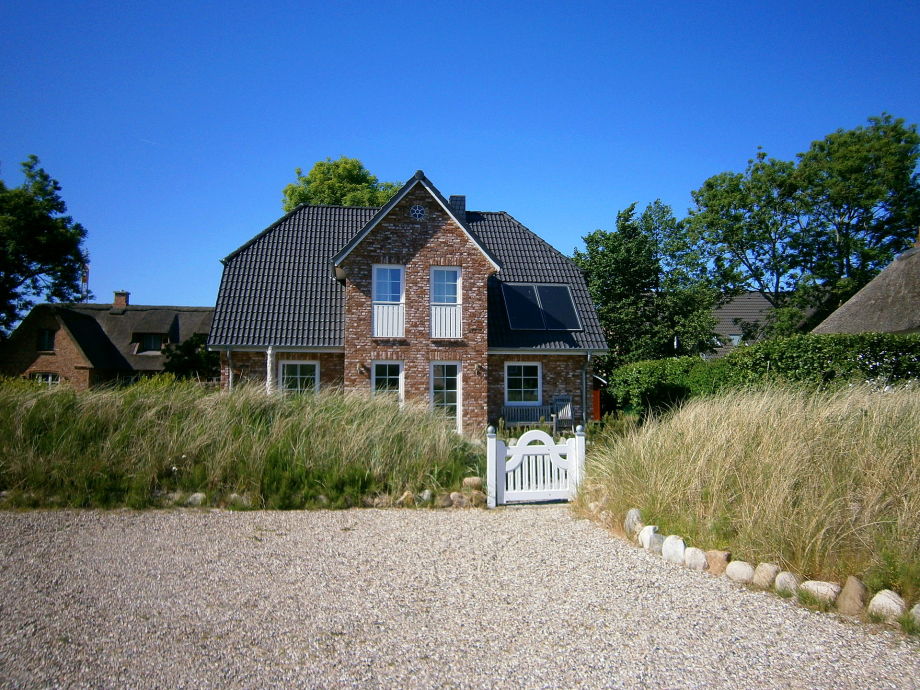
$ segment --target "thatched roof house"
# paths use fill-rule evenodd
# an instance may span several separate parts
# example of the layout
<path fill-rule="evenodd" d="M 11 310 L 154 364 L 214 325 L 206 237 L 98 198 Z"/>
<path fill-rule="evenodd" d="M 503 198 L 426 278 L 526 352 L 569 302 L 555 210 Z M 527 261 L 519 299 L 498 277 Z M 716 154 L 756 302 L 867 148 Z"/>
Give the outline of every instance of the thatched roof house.
<path fill-rule="evenodd" d="M 914 247 L 901 254 L 877 276 L 815 328 L 813 332 L 821 334 L 878 332 L 899 333 L 909 333 L 920 332 L 920 240 Z"/>

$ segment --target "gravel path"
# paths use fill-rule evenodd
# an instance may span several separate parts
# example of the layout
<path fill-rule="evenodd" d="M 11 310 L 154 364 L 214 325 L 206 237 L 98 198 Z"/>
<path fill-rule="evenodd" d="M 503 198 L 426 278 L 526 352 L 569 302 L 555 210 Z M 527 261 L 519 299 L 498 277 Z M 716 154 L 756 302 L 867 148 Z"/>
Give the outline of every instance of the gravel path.
<path fill-rule="evenodd" d="M 574 519 L 566 507 L 530 507 L 491 511 L 371 510 L 295 512 L 160 511 L 0 512 L 0 683 L 6 687 L 67 686 L 120 687 L 400 686 L 413 687 L 919 687 L 920 644 L 812 612 L 765 593 L 748 592 L 724 579 L 684 570 L 634 548 L 587 521 Z"/>

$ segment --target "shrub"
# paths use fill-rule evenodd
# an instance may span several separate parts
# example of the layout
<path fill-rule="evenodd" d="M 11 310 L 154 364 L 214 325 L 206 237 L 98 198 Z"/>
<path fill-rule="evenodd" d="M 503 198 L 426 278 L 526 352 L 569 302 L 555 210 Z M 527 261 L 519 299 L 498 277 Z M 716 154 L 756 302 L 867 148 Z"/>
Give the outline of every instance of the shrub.
<path fill-rule="evenodd" d="M 629 410 L 659 410 L 683 401 L 690 392 L 686 384 L 686 375 L 700 360 L 694 357 L 676 358 L 644 361 L 626 365 L 615 370 L 609 379 L 607 389 L 614 399 L 617 407 Z"/>
<path fill-rule="evenodd" d="M 379 398 L 333 392 L 298 396 L 266 395 L 262 388 L 241 388 L 231 392 L 210 392 L 194 383 L 159 376 L 125 388 L 78 393 L 69 388 L 0 383 L 0 489 L 11 491 L 16 502 L 33 505 L 53 499 L 72 506 L 153 506 L 164 492 L 204 492 L 215 503 L 234 493 L 248 494 L 255 504 L 275 508 L 297 508 L 328 503 L 341 507 L 357 504 L 364 495 L 457 486 L 467 473 L 482 474 L 483 453 L 450 429 L 445 419 L 424 409 Z"/>
<path fill-rule="evenodd" d="M 774 339 L 748 346 L 738 347 L 721 359 L 705 360 L 689 357 L 645 361 L 624 366 L 614 371 L 609 380 L 608 389 L 616 407 L 634 410 L 659 411 L 689 398 L 715 394 L 726 389 L 775 383 L 789 383 L 802 386 L 837 386 L 857 382 L 880 382 L 885 384 L 920 378 L 920 335 L 870 334 L 800 335 Z"/>
<path fill-rule="evenodd" d="M 639 507 L 647 521 L 659 525 L 662 532 L 682 534 L 690 544 L 704 548 L 725 548 L 749 562 L 770 561 L 811 578 L 843 581 L 850 574 L 861 576 L 872 589 L 893 588 L 910 602 L 920 597 L 920 433 L 920 397 L 911 386 L 896 386 L 887 391 L 864 385 L 832 390 L 777 388 L 737 391 L 691 401 L 667 416 L 648 419 L 643 426 L 605 444 L 596 443 L 587 461 L 586 478 L 577 500 L 585 505 L 596 500 L 614 515 L 623 516 L 629 508 Z"/>

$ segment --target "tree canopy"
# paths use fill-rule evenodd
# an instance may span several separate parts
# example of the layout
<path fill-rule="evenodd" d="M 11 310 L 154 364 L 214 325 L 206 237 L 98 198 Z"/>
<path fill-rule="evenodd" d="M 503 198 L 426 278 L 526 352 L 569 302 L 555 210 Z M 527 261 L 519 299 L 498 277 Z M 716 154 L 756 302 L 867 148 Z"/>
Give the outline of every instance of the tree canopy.
<path fill-rule="evenodd" d="M 214 379 L 220 376 L 219 361 L 219 353 L 207 350 L 207 336 L 203 334 L 194 334 L 178 345 L 168 344 L 165 350 L 164 371 L 174 374 L 178 378 L 190 378 L 205 381 Z"/>
<path fill-rule="evenodd" d="M 719 295 L 709 281 L 696 249 L 688 243 L 670 207 L 656 200 L 637 217 L 635 203 L 617 214 L 615 231 L 597 230 L 584 237 L 585 251 L 575 250 L 574 260 L 584 271 L 589 290 L 611 350 L 598 367 L 602 373 L 631 362 L 681 354 L 693 354 L 712 350 L 715 324 L 712 312 Z"/>
<path fill-rule="evenodd" d="M 758 289 L 773 305 L 772 333 L 787 334 L 821 320 L 866 284 L 900 252 L 908 247 L 920 222 L 920 180 L 916 171 L 920 150 L 920 137 L 915 126 L 885 114 L 851 130 L 837 130 L 796 156 L 796 162 L 777 160 L 760 150 L 743 173 L 721 173 L 706 180 L 701 188 L 693 192 L 688 228 L 693 241 L 704 250 L 720 284 L 728 294 Z"/>
<path fill-rule="evenodd" d="M 403 185 L 395 182 L 382 182 L 365 168 L 359 159 L 343 157 L 334 161 L 329 158 L 315 163 L 308 174 L 304 176 L 302 168 L 295 169 L 296 182 L 288 184 L 283 191 L 283 209 L 287 212 L 302 204 L 375 207 L 384 205 Z"/>
<path fill-rule="evenodd" d="M 81 277 L 89 258 L 83 247 L 87 231 L 66 214 L 66 204 L 59 194 L 61 187 L 39 164 L 39 159 L 32 155 L 21 164 L 25 179 L 21 186 L 9 188 L 0 179 L 0 336 L 5 336 L 39 299 L 51 302 L 83 301 L 87 296 L 81 294 Z"/>

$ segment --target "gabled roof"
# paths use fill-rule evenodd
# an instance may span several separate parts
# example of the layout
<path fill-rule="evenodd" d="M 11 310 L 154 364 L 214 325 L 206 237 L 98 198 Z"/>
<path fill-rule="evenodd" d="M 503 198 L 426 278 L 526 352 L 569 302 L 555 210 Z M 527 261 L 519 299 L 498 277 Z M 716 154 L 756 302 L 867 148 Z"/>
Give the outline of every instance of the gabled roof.
<path fill-rule="evenodd" d="M 224 260 L 224 267 L 209 344 L 213 347 L 254 347 L 341 348 L 344 343 L 344 286 L 333 278 L 329 269 L 336 257 L 357 244 L 357 238 L 382 209 L 357 207 L 299 206 Z M 462 227 L 501 268 L 488 283 L 490 348 L 537 348 L 547 350 L 604 350 L 606 344 L 582 274 L 576 265 L 505 212 L 466 212 Z M 569 285 L 584 330 L 578 331 L 512 331 L 508 323 L 500 287 L 502 282 L 563 283 Z"/>
<path fill-rule="evenodd" d="M 815 328 L 813 332 L 818 334 L 880 332 L 899 333 L 920 332 L 920 245 L 901 254 L 877 276 Z"/>
<path fill-rule="evenodd" d="M 376 226 L 415 186 L 421 184 L 434 197 L 451 219 L 455 221 L 496 270 L 500 268 L 499 264 L 473 230 L 468 225 L 466 219 L 459 216 L 440 192 L 428 179 L 420 169 L 415 174 L 367 223 L 333 258 L 333 264 L 338 267 Z"/>
<path fill-rule="evenodd" d="M 208 334 L 214 309 L 207 307 L 192 307 L 133 305 L 115 311 L 110 304 L 41 304 L 34 307 L 32 314 L 46 309 L 54 314 L 62 325 L 70 334 L 93 368 L 117 371 L 162 371 L 166 355 L 158 354 L 134 354 L 135 335 L 143 333 L 168 335 L 171 342 L 179 343 L 198 333 Z"/>

